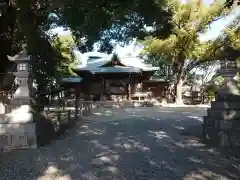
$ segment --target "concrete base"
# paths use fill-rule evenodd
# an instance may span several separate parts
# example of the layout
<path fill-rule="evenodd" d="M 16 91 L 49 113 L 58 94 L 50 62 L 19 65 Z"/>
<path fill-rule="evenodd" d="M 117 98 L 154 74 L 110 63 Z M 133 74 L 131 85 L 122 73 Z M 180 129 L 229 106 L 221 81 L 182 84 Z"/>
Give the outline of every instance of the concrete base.
<path fill-rule="evenodd" d="M 0 147 L 1 151 L 7 151 L 15 149 L 20 149 L 37 148 L 39 144 L 43 144 L 49 140 L 54 133 L 54 128 L 51 120 L 48 120 L 43 114 L 30 112 L 29 106 L 21 106 L 18 108 L 14 109 L 11 113 L 2 115 L 0 117 Z"/>
<path fill-rule="evenodd" d="M 31 123 L 27 124 L 0 124 L 0 150 L 3 151 L 8 151 L 14 149 L 20 149 L 37 148 L 37 143 L 36 128 L 36 124 L 34 123 Z"/>
<path fill-rule="evenodd" d="M 69 128 L 76 123 L 74 116 L 74 112 L 68 111 L 61 111 L 53 112 L 53 117 L 44 113 L 38 114 L 33 114 L 33 118 L 34 122 L 20 123 L 0 123 L 0 151 L 8 151 L 18 149 L 23 149 L 36 148 L 48 144 L 60 134 L 64 132 Z"/>
<path fill-rule="evenodd" d="M 30 111 L 30 107 L 28 105 L 24 105 L 17 108 L 16 108 L 10 113 L 6 114 L 2 114 L 0 117 L 0 148 L 2 151 L 6 151 L 12 149 L 37 148 L 36 125 L 33 120 L 34 116 Z"/>
<path fill-rule="evenodd" d="M 64 109 L 66 110 L 55 108 L 54 111 L 48 112 L 35 113 L 31 112 L 30 106 L 26 105 L 21 105 L 23 106 L 11 108 L 11 113 L 7 114 L 0 114 L 0 151 L 7 151 L 17 149 L 23 149 L 36 148 L 44 145 L 49 143 L 59 135 L 76 123 L 77 117 L 75 120 L 74 111 L 68 109 Z M 90 102 L 85 103 L 86 109 L 87 110 L 83 110 L 85 116 L 91 115 L 92 111 L 92 107 Z"/>

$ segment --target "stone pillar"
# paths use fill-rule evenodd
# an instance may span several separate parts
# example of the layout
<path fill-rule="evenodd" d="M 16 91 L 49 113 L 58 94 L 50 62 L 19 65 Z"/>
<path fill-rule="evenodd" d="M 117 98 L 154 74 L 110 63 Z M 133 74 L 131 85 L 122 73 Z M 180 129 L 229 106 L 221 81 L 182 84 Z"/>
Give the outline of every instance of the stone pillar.
<path fill-rule="evenodd" d="M 240 92 L 235 79 L 234 78 L 239 70 L 236 65 L 236 61 L 230 61 L 224 60 L 226 61 L 221 61 L 221 67 L 218 73 L 224 78 L 224 82 L 221 87 L 217 91 L 215 100 L 211 104 L 211 108 L 207 112 L 207 116 L 204 117 L 203 128 L 203 135 L 204 139 L 213 144 L 227 147 L 230 146 L 238 145 L 240 141 L 239 142 L 240 136 Z"/>

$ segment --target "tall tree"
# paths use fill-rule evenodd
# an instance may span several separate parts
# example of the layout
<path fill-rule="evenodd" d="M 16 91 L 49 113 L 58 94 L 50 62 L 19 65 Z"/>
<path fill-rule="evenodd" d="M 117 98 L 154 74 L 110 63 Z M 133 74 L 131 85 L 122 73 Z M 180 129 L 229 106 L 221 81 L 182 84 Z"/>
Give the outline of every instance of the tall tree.
<path fill-rule="evenodd" d="M 112 51 L 111 43 L 112 39 L 125 42 L 135 35 L 144 34 L 144 24 L 151 25 L 155 22 L 163 26 L 156 26 L 156 33 L 165 35 L 167 33 L 159 33 L 167 29 L 169 12 L 163 8 L 165 0 L 150 0 L 144 1 L 136 0 L 126 1 L 110 0 L 97 1 L 99 0 L 87 1 L 74 1 L 52 0 L 46 0 L 42 1 L 38 0 L 18 0 L 14 1 L 10 0 L 5 0 L 5 6 L 0 21 L 0 25 L 1 33 L 0 40 L 5 48 L 0 50 L 1 61 L 8 62 L 6 55 L 11 55 L 18 51 L 20 47 L 22 43 L 27 43 L 29 52 L 35 56 L 36 60 L 33 64 L 33 69 L 39 92 L 46 92 L 48 87 L 53 81 L 57 71 L 53 70 L 57 68 L 58 61 L 62 54 L 54 48 L 50 42 L 51 38 L 44 32 L 55 26 L 61 26 L 68 27 L 72 30 L 76 40 L 82 49 L 86 51 L 91 50 L 92 46 L 96 41 L 100 41 L 102 51 Z M 84 37 L 87 41 L 84 43 L 78 40 Z M 161 1 L 162 5 L 158 6 Z M 12 41 L 16 41 L 15 45 Z M 5 68 L 5 65 L 0 67 Z"/>
<path fill-rule="evenodd" d="M 148 55 L 155 56 L 163 58 L 172 64 L 173 76 L 172 82 L 174 82 L 175 92 L 176 97 L 175 102 L 179 104 L 183 103 L 182 96 L 182 87 L 185 78 L 188 72 L 194 67 L 192 61 L 194 59 L 202 61 L 206 60 L 200 59 L 198 54 L 204 50 L 199 48 L 200 42 L 198 33 L 204 33 L 208 28 L 210 23 L 218 19 L 223 16 L 227 12 L 227 8 L 224 8 L 223 4 L 219 1 L 214 1 L 214 3 L 209 6 L 206 6 L 203 1 L 196 1 L 190 0 L 185 3 L 175 0 L 169 1 L 168 6 L 170 10 L 174 13 L 171 19 L 171 23 L 173 27 L 172 33 L 169 37 L 164 39 L 151 36 L 147 38 L 141 42 L 144 46 L 143 54 Z"/>

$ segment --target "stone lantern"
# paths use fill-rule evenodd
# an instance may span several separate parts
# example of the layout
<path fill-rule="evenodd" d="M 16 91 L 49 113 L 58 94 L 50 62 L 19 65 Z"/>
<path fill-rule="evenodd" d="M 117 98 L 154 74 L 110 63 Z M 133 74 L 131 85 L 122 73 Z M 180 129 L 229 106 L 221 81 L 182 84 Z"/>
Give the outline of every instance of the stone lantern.
<path fill-rule="evenodd" d="M 207 112 L 207 116 L 204 117 L 203 130 L 203 135 L 205 139 L 213 143 L 221 146 L 240 145 L 240 139 L 237 139 L 237 137 L 240 137 L 240 92 L 239 88 L 235 79 L 237 72 L 239 72 L 236 61 L 222 60 L 220 63 L 220 68 L 218 72 L 220 76 L 224 77 L 224 82 L 217 91 L 215 99 L 211 104 L 211 108 Z"/>
<path fill-rule="evenodd" d="M 50 141 L 50 139 L 54 137 L 55 133 L 54 125 L 52 124 L 52 120 L 48 118 L 44 112 L 40 112 L 36 107 L 35 98 L 35 91 L 33 87 L 33 81 L 32 74 L 31 61 L 34 60 L 32 56 L 27 53 L 26 45 L 24 45 L 22 51 L 14 56 L 8 56 L 8 59 L 16 64 L 17 67 L 16 72 L 13 73 L 18 84 L 19 85 L 11 100 L 9 105 L 11 109 L 9 113 L 3 115 L 0 119 L 0 131 L 2 132 L 0 135 L 0 150 L 23 149 L 32 148 L 36 148 L 40 145 Z"/>
<path fill-rule="evenodd" d="M 12 57 L 8 55 L 8 59 L 16 64 L 17 68 L 17 71 L 13 73 L 16 77 L 15 79 L 17 83 L 19 86 L 15 93 L 14 92 L 13 98 L 11 102 L 12 105 L 30 105 L 33 103 L 35 94 L 34 92 L 32 76 L 31 71 L 32 70 L 30 62 L 32 59 L 31 55 L 28 55 L 26 48 L 26 45 L 23 45 L 23 50 L 18 54 Z"/>
<path fill-rule="evenodd" d="M 238 71 L 239 73 L 239 68 L 237 68 L 237 64 L 236 61 L 233 61 L 224 60 L 220 61 L 220 68 L 218 71 L 219 75 L 223 77 L 224 79 L 224 81 L 220 88 L 218 89 L 217 94 L 219 96 L 237 95 L 240 95 L 240 93 L 239 88 L 235 79 Z"/>
<path fill-rule="evenodd" d="M 12 57 L 8 56 L 9 60 L 14 62 L 17 66 L 17 70 L 14 74 L 19 84 L 19 86 L 13 96 L 8 106 L 10 106 L 10 112 L 4 115 L 1 119 L 0 124 L 0 128 L 1 132 L 3 132 L 0 136 L 0 149 L 7 150 L 16 149 L 33 148 L 37 148 L 37 123 L 40 118 L 38 112 L 32 111 L 32 107 L 34 95 L 32 85 L 31 71 L 30 64 L 31 56 L 27 54 L 26 46 L 23 46 L 23 50 L 19 53 Z M 3 138 L 6 141 L 2 141 Z"/>

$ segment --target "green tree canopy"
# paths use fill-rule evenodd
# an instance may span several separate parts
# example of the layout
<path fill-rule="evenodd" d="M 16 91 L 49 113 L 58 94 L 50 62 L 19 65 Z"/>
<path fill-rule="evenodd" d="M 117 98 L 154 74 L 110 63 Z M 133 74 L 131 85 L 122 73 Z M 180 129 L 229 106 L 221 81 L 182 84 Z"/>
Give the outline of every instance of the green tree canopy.
<path fill-rule="evenodd" d="M 199 44 L 198 48 L 196 48 L 194 54 L 196 59 L 203 61 L 216 60 L 222 60 L 226 59 L 233 60 L 237 59 L 240 55 L 240 43 L 239 39 L 240 33 L 240 15 L 236 16 L 235 20 L 228 25 L 217 39 L 210 40 L 206 42 L 202 43 Z"/>
<path fill-rule="evenodd" d="M 83 44 L 79 44 L 82 51 L 90 51 L 94 42 L 99 41 L 101 51 L 111 52 L 113 47 L 112 45 L 113 41 L 121 42 L 125 43 L 129 41 L 134 37 L 142 38 L 150 34 L 145 30 L 145 26 L 154 26 L 155 30 L 150 33 L 162 37 L 167 35 L 171 27 L 168 22 L 171 12 L 166 9 L 166 0 L 130 0 L 126 1 L 110 0 L 104 0 L 102 1 L 95 0 L 87 2 L 84 1 L 66 1 L 62 10 L 58 12 L 57 17 L 63 17 L 62 22 L 66 23 L 77 39 L 84 37 L 88 40 Z"/>
<path fill-rule="evenodd" d="M 58 64 L 57 73 L 58 71 L 59 75 L 71 75 L 75 73 L 72 70 L 72 68 L 76 65 L 76 61 L 75 57 L 72 56 L 70 52 L 71 48 L 75 45 L 74 39 L 73 39 L 72 35 L 68 34 L 70 35 L 60 35 L 55 37 L 52 41 L 53 47 L 61 54 L 61 58 L 59 59 Z"/>
<path fill-rule="evenodd" d="M 19 51 L 22 43 L 28 43 L 28 51 L 36 57 L 36 61 L 32 63 L 38 91 L 41 92 L 46 92 L 49 86 L 52 85 L 57 73 L 56 69 L 58 69 L 59 61 L 64 55 L 56 47 L 51 45 L 51 37 L 46 33 L 49 29 L 60 26 L 67 27 L 73 32 L 74 39 L 82 51 L 88 51 L 92 49 L 92 45 L 97 41 L 101 46 L 100 50 L 108 52 L 112 51 L 112 40 L 126 42 L 135 36 L 143 36 L 148 33 L 145 30 L 145 25 L 152 25 L 156 24 L 154 33 L 164 37 L 169 30 L 168 18 L 171 13 L 165 8 L 165 0 L 148 0 L 144 1 L 136 0 L 125 1 L 115 0 L 110 0 L 76 1 L 50 0 L 18 0 L 14 1 L 10 0 L 5 0 L 5 5 L 1 7 L 0 26 L 0 30 L 1 34 L 0 39 L 3 48 L 0 49 L 0 57 L 3 64 L 1 71 L 3 73 L 8 62 L 7 55 L 13 55 Z M 82 43 L 81 38 L 85 38 L 86 42 Z"/>
<path fill-rule="evenodd" d="M 205 33 L 208 28 L 210 23 L 226 15 L 230 11 L 222 5 L 222 1 L 214 1 L 210 6 L 206 6 L 203 1 L 195 1 L 191 0 L 184 3 L 174 0 L 168 2 L 168 6 L 171 10 L 173 14 L 170 21 L 173 27 L 172 31 L 170 36 L 166 38 L 160 38 L 153 36 L 147 37 L 144 41 L 140 41 L 144 46 L 142 54 L 148 57 L 148 56 L 152 57 L 153 56 L 157 57 L 156 60 L 162 60 L 166 61 L 172 65 L 173 75 L 174 75 L 172 80 L 175 84 L 176 99 L 176 103 L 182 103 L 182 85 L 186 75 L 197 63 L 206 61 L 206 59 L 202 58 L 206 53 L 207 46 L 210 46 L 212 49 L 212 43 L 208 42 L 202 45 L 199 39 L 199 33 Z"/>

